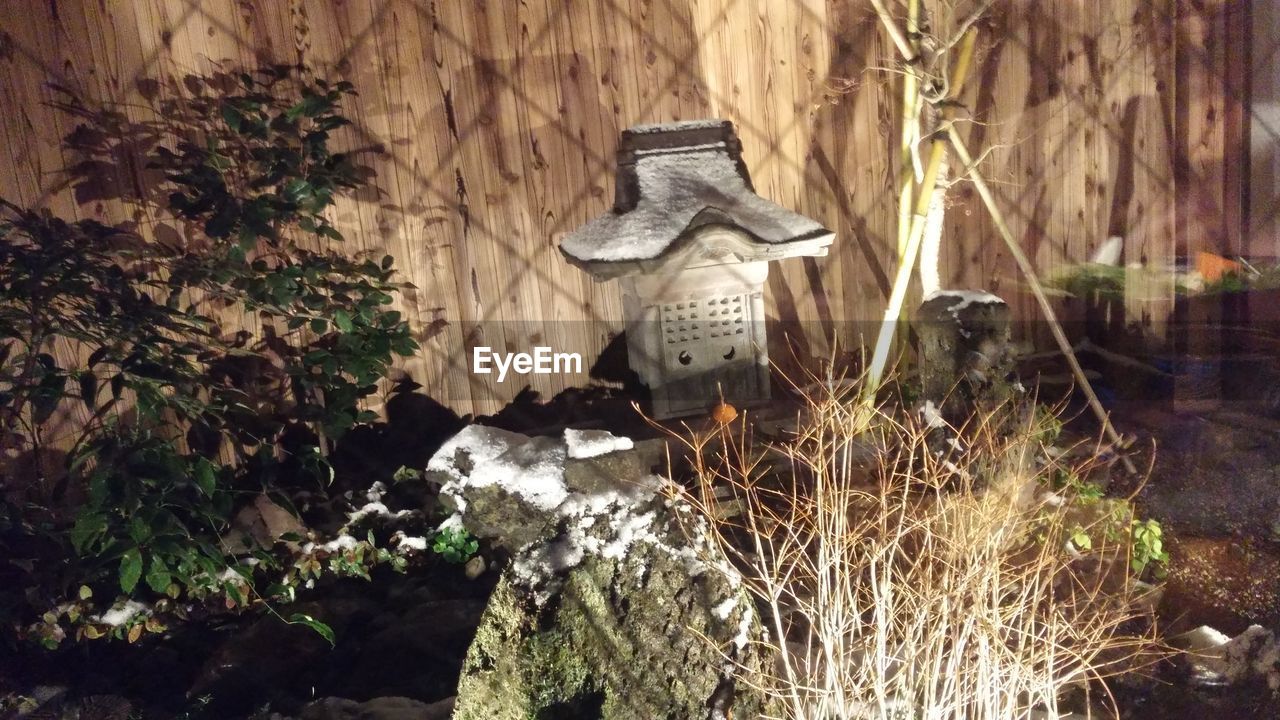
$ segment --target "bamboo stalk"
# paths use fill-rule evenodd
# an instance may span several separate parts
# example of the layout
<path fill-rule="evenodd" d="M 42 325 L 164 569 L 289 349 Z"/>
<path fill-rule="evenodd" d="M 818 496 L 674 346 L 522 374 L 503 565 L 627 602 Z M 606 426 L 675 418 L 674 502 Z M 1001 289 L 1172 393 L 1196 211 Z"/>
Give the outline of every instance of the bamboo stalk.
<path fill-rule="evenodd" d="M 1123 440 L 1110 421 L 1108 414 L 1095 393 L 1068 340 L 1044 291 L 1033 266 L 1014 237 L 985 180 L 974 164 L 972 157 L 955 127 L 948 126 L 947 131 L 953 151 L 966 168 L 968 175 L 973 182 L 989 212 L 997 229 L 1026 279 L 1050 327 L 1052 334 L 1084 393 L 1091 409 L 1102 425 L 1106 435 L 1119 451 L 1123 446 Z M 1121 455 L 1121 460 L 1130 474 L 1136 474 L 1136 468 L 1127 456 Z"/>
<path fill-rule="evenodd" d="M 910 233 L 896 272 L 894 283 L 877 339 L 865 386 L 866 399 L 873 398 L 882 381 L 890 350 L 924 232 L 932 194 L 946 150 L 945 138 L 939 131 L 932 139 L 929 159 L 916 199 Z M 946 100 L 952 100 L 958 97 L 968 76 L 977 36 L 977 29 L 970 29 L 963 41 L 959 55 L 954 67 Z M 946 127 L 954 118 L 955 110 L 953 105 L 948 104 L 943 111 L 942 125 Z"/>
<path fill-rule="evenodd" d="M 900 154 L 899 179 L 900 188 L 899 197 L 898 238 L 897 252 L 901 263 L 905 252 L 910 232 L 915 181 L 912 162 L 913 148 L 919 129 L 920 98 L 918 68 L 912 63 L 907 63 L 903 84 L 903 121 Z M 919 0 L 908 0 L 907 30 L 913 56 L 919 56 L 914 38 L 918 30 Z"/>
<path fill-rule="evenodd" d="M 897 237 L 897 258 L 899 265 L 904 262 L 909 240 L 916 183 L 924 177 L 917 177 L 915 160 L 916 144 L 920 138 L 920 116 L 923 100 L 920 90 L 921 85 L 919 60 L 921 51 L 919 33 L 921 0 L 907 0 L 906 35 L 916 62 L 905 62 L 902 91 L 902 121 L 898 181 L 900 188 L 898 200 Z M 905 305 L 899 318 L 906 322 L 907 316 Z M 900 354 L 905 348 L 901 343 L 897 343 Z"/>
<path fill-rule="evenodd" d="M 906 61 L 910 62 L 915 59 L 910 42 L 894 20 L 882 0 L 870 0 L 878 16 L 893 42 Z"/>

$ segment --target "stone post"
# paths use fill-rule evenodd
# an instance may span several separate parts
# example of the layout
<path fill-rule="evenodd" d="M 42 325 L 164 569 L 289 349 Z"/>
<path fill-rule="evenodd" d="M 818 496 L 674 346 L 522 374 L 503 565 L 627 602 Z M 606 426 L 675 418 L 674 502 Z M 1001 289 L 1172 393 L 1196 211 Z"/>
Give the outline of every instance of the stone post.
<path fill-rule="evenodd" d="M 948 399 L 948 416 L 961 413 L 976 404 L 999 403 L 1008 399 L 1017 381 L 1011 380 L 1014 365 L 1010 346 L 1010 309 L 1002 299 L 994 295 L 978 291 L 940 291 L 927 297 L 917 311 L 914 326 L 920 342 L 920 368 L 923 398 L 940 406 Z"/>

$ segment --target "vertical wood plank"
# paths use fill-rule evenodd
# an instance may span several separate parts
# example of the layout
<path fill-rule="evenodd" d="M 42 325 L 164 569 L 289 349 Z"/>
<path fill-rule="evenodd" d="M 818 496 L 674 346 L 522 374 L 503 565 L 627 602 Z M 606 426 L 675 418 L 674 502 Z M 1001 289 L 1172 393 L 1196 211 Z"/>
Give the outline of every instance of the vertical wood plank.
<path fill-rule="evenodd" d="M 466 352 L 476 343 L 519 351 L 540 343 L 582 353 L 588 365 L 622 327 L 618 289 L 592 280 L 563 261 L 555 246 L 560 235 L 610 207 L 617 133 L 633 123 L 722 116 L 737 123 L 756 186 L 763 195 L 821 220 L 839 234 L 830 257 L 781 263 L 769 281 L 769 317 L 802 329 L 804 352 L 822 356 L 829 332 L 851 347 L 879 315 L 893 268 L 894 192 L 891 180 L 899 118 L 897 82 L 881 69 L 895 61 L 868 6 L 858 0 L 606 0 L 584 3 L 531 0 L 513 5 L 402 0 L 332 3 L 260 0 L 83 0 L 35 5 L 6 24 L 0 37 L 0 98 L 10 110 L 0 121 L 0 194 L 25 204 L 42 204 L 65 216 L 154 223 L 116 199 L 81 204 L 59 175 L 69 160 L 60 142 L 74 124 L 50 106 L 49 81 L 60 82 L 103 101 L 125 102 L 132 120 L 150 118 L 137 79 L 177 80 L 222 66 L 287 61 L 354 82 L 361 94 L 348 109 L 357 126 L 339 135 L 376 174 L 378 190 L 338 203 L 334 217 L 353 251 L 395 255 L 412 288 L 401 303 L 424 350 L 401 370 L 459 412 L 494 412 L 523 385 L 470 374 Z M 1249 26 L 1244 0 L 1117 0 L 1102 4 L 1001 1 L 984 29 L 980 62 L 965 100 L 975 122 L 965 129 L 976 152 L 991 151 L 984 166 L 1017 235 L 1043 272 L 1086 259 L 1108 234 L 1126 236 L 1125 261 L 1159 266 L 1192 249 L 1242 250 L 1245 120 L 1242 105 L 1246 44 L 1233 42 Z M 976 195 L 961 182 L 953 191 L 944 237 L 944 282 L 959 287 L 987 287 L 1008 297 L 1032 337 L 1039 316 Z M 1126 299 L 1124 317 L 1158 336 L 1172 306 L 1172 286 Z M 583 375 L 528 377 L 544 397 L 591 380 Z"/>

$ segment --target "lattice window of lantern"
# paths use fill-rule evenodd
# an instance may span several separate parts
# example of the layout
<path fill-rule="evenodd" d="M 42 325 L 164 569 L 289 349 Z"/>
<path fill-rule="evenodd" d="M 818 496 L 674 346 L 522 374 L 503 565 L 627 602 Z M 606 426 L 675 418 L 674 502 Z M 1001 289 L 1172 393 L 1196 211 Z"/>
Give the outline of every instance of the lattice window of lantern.
<path fill-rule="evenodd" d="M 746 315 L 744 308 L 747 301 L 747 295 L 734 295 L 736 296 L 708 299 L 705 311 L 707 325 L 706 329 L 707 337 L 712 339 L 742 335 L 746 332 L 744 319 Z"/>
<path fill-rule="evenodd" d="M 671 345 L 690 343 L 701 341 L 702 335 L 699 301 L 695 300 L 664 304 L 661 308 L 661 328 L 665 343 Z"/>

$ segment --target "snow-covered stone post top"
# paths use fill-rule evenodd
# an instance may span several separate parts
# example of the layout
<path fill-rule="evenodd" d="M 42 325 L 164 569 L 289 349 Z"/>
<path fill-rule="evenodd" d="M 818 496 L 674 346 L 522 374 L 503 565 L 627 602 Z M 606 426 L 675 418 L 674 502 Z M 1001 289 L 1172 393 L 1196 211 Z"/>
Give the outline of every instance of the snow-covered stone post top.
<path fill-rule="evenodd" d="M 724 120 L 703 120 L 657 125 L 641 125 L 624 131 L 620 139 L 614 208 L 563 238 L 559 248 L 568 260 L 599 280 L 620 279 L 630 365 L 652 392 L 653 415 L 659 419 L 705 412 L 723 398 L 745 405 L 769 399 L 768 357 L 764 326 L 763 289 L 770 261 L 791 257 L 825 255 L 835 236 L 816 221 L 792 212 L 756 194 L 741 155 L 741 144 L 731 123 Z"/>
<path fill-rule="evenodd" d="M 976 404 L 997 405 L 1009 399 L 1020 386 L 1013 374 L 1015 365 L 1010 339 L 1010 308 L 1000 297 L 983 291 L 939 290 L 927 295 L 918 310 L 913 324 L 920 341 L 920 369 L 923 399 L 943 406 L 945 416 L 959 423 Z"/>

